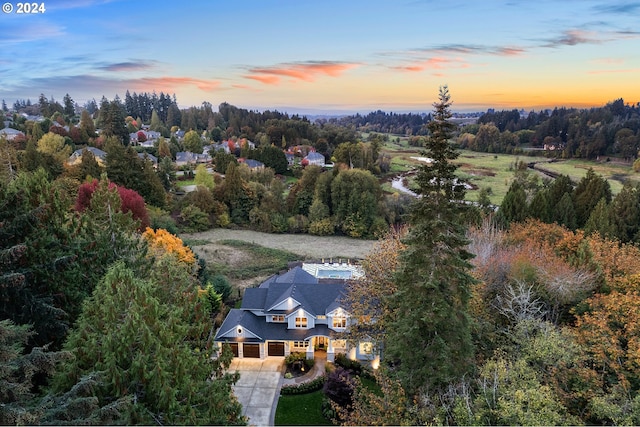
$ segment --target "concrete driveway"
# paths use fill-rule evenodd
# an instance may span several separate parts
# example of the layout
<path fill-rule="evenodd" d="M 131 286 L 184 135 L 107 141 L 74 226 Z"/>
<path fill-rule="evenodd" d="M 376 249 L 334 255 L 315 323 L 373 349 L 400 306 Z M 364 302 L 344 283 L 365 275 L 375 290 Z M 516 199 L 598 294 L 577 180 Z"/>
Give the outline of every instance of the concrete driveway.
<path fill-rule="evenodd" d="M 283 377 L 284 357 L 268 357 L 264 360 L 256 359 L 233 359 L 229 370 L 233 372 L 237 370 L 240 374 L 240 378 L 233 388 L 235 394 L 243 407 L 243 415 L 248 416 L 248 425 L 259 426 L 273 426 L 276 408 Z"/>

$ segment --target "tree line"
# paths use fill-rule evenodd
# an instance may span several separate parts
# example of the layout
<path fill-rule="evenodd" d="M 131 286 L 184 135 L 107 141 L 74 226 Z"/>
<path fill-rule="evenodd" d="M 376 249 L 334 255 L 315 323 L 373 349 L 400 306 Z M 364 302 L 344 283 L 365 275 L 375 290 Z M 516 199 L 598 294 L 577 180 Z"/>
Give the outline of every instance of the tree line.
<path fill-rule="evenodd" d="M 637 159 L 640 140 L 640 105 L 625 104 L 623 99 L 618 99 L 600 107 L 587 109 L 565 108 L 556 108 L 551 111 L 530 112 L 525 116 L 521 115 L 518 110 L 489 112 L 482 115 L 475 124 L 462 127 L 458 140 L 460 147 L 483 152 L 518 154 L 532 148 L 545 151 L 549 155 L 554 157 L 596 159 L 603 156 L 613 156 L 628 160 Z"/>

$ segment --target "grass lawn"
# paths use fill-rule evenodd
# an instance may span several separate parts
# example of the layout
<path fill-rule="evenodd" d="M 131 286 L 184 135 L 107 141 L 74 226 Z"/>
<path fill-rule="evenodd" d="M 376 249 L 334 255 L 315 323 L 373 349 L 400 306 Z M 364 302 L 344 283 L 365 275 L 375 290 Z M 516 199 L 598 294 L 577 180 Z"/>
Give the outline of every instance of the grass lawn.
<path fill-rule="evenodd" d="M 179 187 L 187 186 L 191 185 L 195 185 L 195 177 L 194 179 L 188 180 L 180 180 L 176 181 L 176 185 Z"/>
<path fill-rule="evenodd" d="M 305 394 L 280 396 L 277 407 L 275 417 L 275 426 L 296 425 L 333 425 L 331 422 L 323 417 L 321 407 L 323 396 L 322 389 L 314 392 Z"/>

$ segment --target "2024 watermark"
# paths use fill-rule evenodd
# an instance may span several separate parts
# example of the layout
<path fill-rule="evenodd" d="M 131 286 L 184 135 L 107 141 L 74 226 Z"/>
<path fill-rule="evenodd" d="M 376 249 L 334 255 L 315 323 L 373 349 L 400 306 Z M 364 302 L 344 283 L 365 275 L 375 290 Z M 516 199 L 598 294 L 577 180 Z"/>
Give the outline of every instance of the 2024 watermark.
<path fill-rule="evenodd" d="M 5 2 L 2 6 L 2 12 L 9 14 L 13 13 L 20 14 L 44 14 L 46 11 L 46 7 L 44 2 L 19 2 L 15 3 Z"/>

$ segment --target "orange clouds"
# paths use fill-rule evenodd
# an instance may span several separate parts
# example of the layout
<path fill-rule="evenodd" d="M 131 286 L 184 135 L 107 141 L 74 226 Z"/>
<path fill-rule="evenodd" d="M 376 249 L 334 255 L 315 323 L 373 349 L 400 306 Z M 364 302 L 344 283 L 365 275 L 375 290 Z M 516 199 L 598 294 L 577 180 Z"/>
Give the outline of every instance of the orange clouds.
<path fill-rule="evenodd" d="M 210 92 L 215 90 L 220 87 L 220 82 L 215 80 L 209 80 L 186 77 L 168 77 L 154 77 L 134 79 L 130 81 L 134 85 L 143 88 L 152 88 L 155 90 L 170 91 L 174 90 L 176 86 L 195 86 L 201 90 Z"/>
<path fill-rule="evenodd" d="M 318 75 L 326 75 L 332 77 L 336 77 L 346 71 L 359 65 L 355 63 L 349 63 L 324 61 L 312 62 L 284 64 L 279 66 L 258 68 L 253 68 L 249 70 L 250 74 L 244 76 L 245 78 L 255 80 L 265 84 L 274 85 L 280 83 L 281 79 L 287 77 L 294 81 L 300 80 L 310 82 L 314 81 Z"/>

